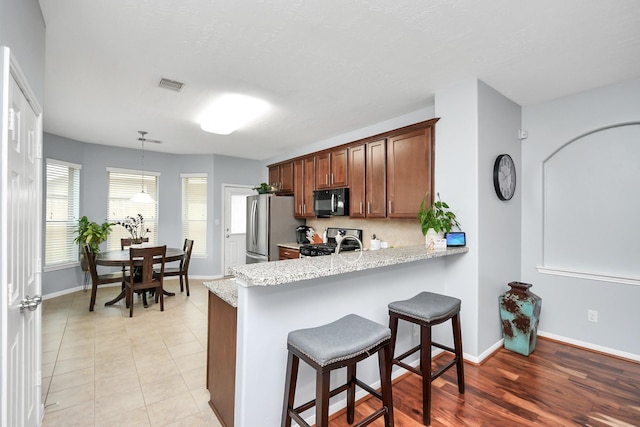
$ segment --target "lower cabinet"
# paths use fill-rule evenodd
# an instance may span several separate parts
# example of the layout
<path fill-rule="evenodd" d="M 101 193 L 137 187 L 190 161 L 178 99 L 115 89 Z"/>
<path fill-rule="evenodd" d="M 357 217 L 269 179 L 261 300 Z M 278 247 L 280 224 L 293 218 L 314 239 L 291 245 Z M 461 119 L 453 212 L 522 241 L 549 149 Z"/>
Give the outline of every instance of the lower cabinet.
<path fill-rule="evenodd" d="M 299 250 L 297 250 L 289 248 L 279 247 L 279 260 L 298 259 L 300 256 Z"/>
<path fill-rule="evenodd" d="M 209 291 L 208 313 L 207 375 L 207 388 L 210 394 L 209 404 L 224 427 L 232 427 L 234 423 L 235 376 L 237 318 L 237 309 L 224 301 Z"/>

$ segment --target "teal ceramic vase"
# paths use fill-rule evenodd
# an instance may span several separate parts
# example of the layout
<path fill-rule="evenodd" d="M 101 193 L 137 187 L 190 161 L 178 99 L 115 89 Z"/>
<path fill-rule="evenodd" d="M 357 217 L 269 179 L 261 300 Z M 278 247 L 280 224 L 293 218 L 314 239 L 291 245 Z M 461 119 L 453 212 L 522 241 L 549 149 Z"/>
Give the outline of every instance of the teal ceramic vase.
<path fill-rule="evenodd" d="M 528 290 L 533 286 L 531 284 L 518 282 L 512 282 L 508 284 L 512 289 L 499 296 L 499 303 L 505 349 L 527 356 L 535 350 L 542 299 Z"/>

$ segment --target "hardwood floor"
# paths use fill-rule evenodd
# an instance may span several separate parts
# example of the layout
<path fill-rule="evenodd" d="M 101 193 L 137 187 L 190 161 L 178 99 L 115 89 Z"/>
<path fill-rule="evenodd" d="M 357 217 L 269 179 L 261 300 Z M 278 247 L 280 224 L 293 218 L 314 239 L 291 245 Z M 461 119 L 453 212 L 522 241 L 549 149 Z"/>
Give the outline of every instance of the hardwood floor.
<path fill-rule="evenodd" d="M 640 426 L 640 364 L 612 357 L 541 338 L 534 353 L 527 357 L 502 349 L 481 365 L 465 364 L 465 395 L 458 395 L 455 377 L 455 369 L 450 369 L 433 383 L 432 412 L 431 426 L 529 426 L 533 425 L 552 426 Z M 421 378 L 414 374 L 407 374 L 393 385 L 395 427 L 416 427 L 422 425 L 421 390 Z M 374 411 L 379 403 L 377 399 L 361 401 L 356 409 L 356 421 Z M 345 415 L 340 415 L 332 420 L 332 427 L 348 427 Z M 383 420 L 377 420 L 371 426 L 384 426 Z"/>

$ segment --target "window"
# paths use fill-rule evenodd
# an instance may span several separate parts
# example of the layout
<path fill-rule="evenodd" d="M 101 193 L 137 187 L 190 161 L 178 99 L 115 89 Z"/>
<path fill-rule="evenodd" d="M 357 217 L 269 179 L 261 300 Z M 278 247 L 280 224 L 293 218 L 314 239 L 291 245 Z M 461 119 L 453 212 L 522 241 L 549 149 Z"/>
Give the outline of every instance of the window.
<path fill-rule="evenodd" d="M 206 235 L 207 237 L 207 174 L 181 174 L 182 182 L 182 221 L 183 239 L 193 239 L 194 243 L 192 255 L 205 257 L 207 254 Z"/>
<path fill-rule="evenodd" d="M 51 159 L 46 159 L 46 209 L 45 216 L 45 267 L 50 268 L 61 267 L 78 262 L 78 245 L 74 243 L 75 235 L 79 213 L 79 186 L 81 165 L 74 164 Z"/>
<path fill-rule="evenodd" d="M 144 228 L 149 230 L 145 237 L 148 237 L 151 244 L 157 244 L 158 206 L 158 183 L 159 173 L 137 171 L 111 168 L 107 168 L 108 180 L 108 207 L 107 221 L 115 223 L 123 220 L 128 216 L 134 217 L 140 213 L 144 219 Z M 131 238 L 127 230 L 119 225 L 114 225 L 107 241 L 107 250 L 120 250 L 120 238 Z M 154 203 L 138 203 L 130 200 L 134 194 L 139 193 L 142 189 L 153 198 Z"/>

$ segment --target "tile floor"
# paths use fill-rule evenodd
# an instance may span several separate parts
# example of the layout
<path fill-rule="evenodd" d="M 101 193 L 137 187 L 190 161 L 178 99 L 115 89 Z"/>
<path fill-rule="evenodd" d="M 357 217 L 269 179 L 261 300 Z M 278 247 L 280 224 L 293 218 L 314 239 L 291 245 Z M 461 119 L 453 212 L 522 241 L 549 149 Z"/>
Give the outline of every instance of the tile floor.
<path fill-rule="evenodd" d="M 207 290 L 199 281 L 191 279 L 191 297 L 179 292 L 178 280 L 169 280 L 164 284 L 167 290 L 176 292 L 176 297 L 165 297 L 165 311 L 161 312 L 159 306 L 151 298 L 149 308 L 143 308 L 141 298 L 135 297 L 134 317 L 130 319 L 124 301 L 106 308 L 103 304 L 118 294 L 120 287 L 103 287 L 98 289 L 95 312 L 88 312 L 90 291 L 81 291 L 43 301 L 42 332 L 42 380 L 45 411 L 43 427 L 64 426 L 222 426 L 208 405 L 209 394 L 206 388 Z"/>

